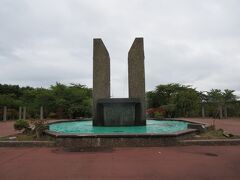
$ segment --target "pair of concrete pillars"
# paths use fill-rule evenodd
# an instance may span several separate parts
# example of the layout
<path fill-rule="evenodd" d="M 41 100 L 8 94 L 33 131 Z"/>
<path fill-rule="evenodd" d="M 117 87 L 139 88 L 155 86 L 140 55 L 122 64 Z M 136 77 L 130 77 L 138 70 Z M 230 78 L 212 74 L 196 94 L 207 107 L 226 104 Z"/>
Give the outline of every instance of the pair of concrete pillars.
<path fill-rule="evenodd" d="M 19 107 L 19 119 L 24 119 L 25 121 L 26 117 L 26 107 Z"/>
<path fill-rule="evenodd" d="M 145 81 L 144 58 L 144 49 L 143 38 L 136 38 L 133 43 L 128 53 L 128 78 L 129 94 L 129 98 L 134 98 L 140 100 L 140 116 L 137 123 L 134 125 L 146 125 L 145 108 Z M 110 59 L 109 54 L 102 40 L 100 39 L 94 39 L 93 42 L 93 125 L 98 125 L 97 104 L 99 100 L 104 99 L 110 99 Z"/>
<path fill-rule="evenodd" d="M 19 107 L 19 119 L 26 119 L 26 107 L 21 108 L 23 107 Z M 7 119 L 7 106 L 4 106 L 3 109 L 3 121 L 6 121 Z M 23 113 L 23 117 L 22 115 Z"/>
<path fill-rule="evenodd" d="M 26 117 L 26 107 L 21 107 L 20 105 L 19 109 L 19 113 L 18 116 L 19 114 L 19 119 L 24 119 L 25 121 Z M 6 121 L 7 119 L 7 106 L 4 106 L 3 109 L 3 121 Z M 42 120 L 44 118 L 43 115 L 43 106 L 41 106 L 40 109 L 40 119 Z"/>
<path fill-rule="evenodd" d="M 25 121 L 26 117 L 26 107 L 21 108 L 23 107 L 19 107 L 19 119 L 24 119 Z M 42 120 L 44 118 L 43 115 L 43 106 L 41 106 L 40 109 L 40 119 Z"/>

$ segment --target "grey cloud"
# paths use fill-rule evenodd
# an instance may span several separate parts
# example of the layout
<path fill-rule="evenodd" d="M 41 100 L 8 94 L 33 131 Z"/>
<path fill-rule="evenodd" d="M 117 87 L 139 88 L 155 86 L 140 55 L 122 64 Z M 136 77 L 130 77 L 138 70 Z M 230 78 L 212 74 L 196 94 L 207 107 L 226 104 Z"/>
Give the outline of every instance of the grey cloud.
<path fill-rule="evenodd" d="M 109 1 L 101 0 L 24 0 L 20 1 L 8 0 L 1 0 L 0 5 L 0 64 L 1 68 L 0 75 L 0 83 L 7 83 L 47 87 L 57 81 L 65 83 L 76 82 L 92 86 L 92 38 L 97 37 L 102 38 L 110 54 L 111 60 L 111 75 L 112 95 L 116 97 L 127 96 L 127 54 L 135 37 L 143 36 L 145 41 L 146 89 L 151 91 L 157 84 L 177 82 L 176 83 L 190 84 L 200 90 L 208 90 L 212 88 L 229 88 L 240 92 L 240 86 L 238 82 L 240 78 L 239 70 L 240 66 L 240 27 L 239 10 L 240 2 L 236 0 L 209 0 L 197 1 L 185 0 L 181 1 L 175 0 L 154 0 L 150 1 L 142 0 L 121 1 L 113 0 Z"/>

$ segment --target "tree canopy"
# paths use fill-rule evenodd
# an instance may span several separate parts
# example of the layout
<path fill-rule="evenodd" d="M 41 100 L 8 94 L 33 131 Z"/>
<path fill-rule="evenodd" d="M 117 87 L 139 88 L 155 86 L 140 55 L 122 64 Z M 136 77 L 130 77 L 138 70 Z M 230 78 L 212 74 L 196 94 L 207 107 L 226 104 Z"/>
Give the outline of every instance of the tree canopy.
<path fill-rule="evenodd" d="M 39 118 L 40 107 L 43 106 L 44 110 L 44 116 L 51 118 L 64 118 L 87 117 L 91 117 L 92 101 L 92 89 L 82 84 L 73 84 L 68 85 L 57 83 L 47 88 L 21 87 L 17 85 L 12 85 L 0 84 L 0 108 L 7 105 L 13 119 L 18 117 L 18 108 L 24 105 L 27 109 L 27 116 L 31 118 Z M 147 109 L 148 116 L 153 117 L 194 117 L 202 116 L 217 117 L 221 118 L 231 116 L 240 116 L 240 104 L 237 98 L 234 94 L 234 90 L 224 89 L 226 90 L 212 89 L 209 91 L 198 91 L 191 86 L 190 86 L 173 83 L 171 84 L 159 85 L 152 91 L 148 91 L 146 94 Z M 0 116 L 2 115 L 2 111 L 0 111 Z"/>
<path fill-rule="evenodd" d="M 92 90 L 83 85 L 79 84 L 70 84 L 69 86 L 59 83 L 57 83 L 49 88 L 40 88 L 24 87 L 20 87 L 17 85 L 0 85 L 0 106 L 8 106 L 8 107 L 17 109 L 20 106 L 26 106 L 27 110 L 28 116 L 36 119 L 39 113 L 39 109 L 42 105 L 44 108 L 45 116 L 60 118 L 71 118 L 84 116 L 85 117 L 91 117 L 91 96 Z"/>
<path fill-rule="evenodd" d="M 204 92 L 198 91 L 190 86 L 183 85 L 179 84 L 168 84 L 164 85 L 160 85 L 156 86 L 155 90 L 146 93 L 147 99 L 148 108 L 157 108 L 161 113 L 166 112 L 161 115 L 167 117 L 186 117 L 201 116 L 201 114 L 206 114 L 201 111 L 206 111 L 209 117 L 210 116 L 222 118 L 224 113 L 227 119 L 227 110 L 234 107 L 229 105 L 237 102 L 236 96 L 233 94 L 234 90 L 225 89 L 223 92 L 219 89 L 213 89 L 208 92 Z M 235 109 L 238 106 L 234 105 Z M 155 112 L 152 109 L 151 112 Z M 152 113 L 151 116 L 155 116 Z"/>

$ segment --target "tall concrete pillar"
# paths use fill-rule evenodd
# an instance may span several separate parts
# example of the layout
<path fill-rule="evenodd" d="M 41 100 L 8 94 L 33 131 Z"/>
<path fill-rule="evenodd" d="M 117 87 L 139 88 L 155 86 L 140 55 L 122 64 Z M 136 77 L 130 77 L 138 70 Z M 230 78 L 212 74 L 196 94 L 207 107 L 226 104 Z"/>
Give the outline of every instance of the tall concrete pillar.
<path fill-rule="evenodd" d="M 7 106 L 4 106 L 3 111 L 3 121 L 6 121 L 7 119 Z"/>
<path fill-rule="evenodd" d="M 26 107 L 24 105 L 23 110 L 23 119 L 26 120 Z"/>
<path fill-rule="evenodd" d="M 40 109 L 40 119 L 43 120 L 43 106 L 41 106 Z"/>
<path fill-rule="evenodd" d="M 102 40 L 100 39 L 94 39 L 93 42 L 93 97 L 93 125 L 96 126 L 101 125 L 104 123 L 100 121 L 97 121 L 97 102 L 99 99 L 106 98 L 110 98 L 110 59 L 109 54 Z"/>
<path fill-rule="evenodd" d="M 19 110 L 19 119 L 23 118 L 22 117 L 22 107 L 20 105 Z"/>
<path fill-rule="evenodd" d="M 141 119 L 137 120 L 136 125 L 144 125 L 146 124 L 145 105 L 145 77 L 144 58 L 144 49 L 143 38 L 136 38 L 133 43 L 128 53 L 128 76 L 129 94 L 129 98 L 136 98 L 140 99 L 141 103 Z"/>

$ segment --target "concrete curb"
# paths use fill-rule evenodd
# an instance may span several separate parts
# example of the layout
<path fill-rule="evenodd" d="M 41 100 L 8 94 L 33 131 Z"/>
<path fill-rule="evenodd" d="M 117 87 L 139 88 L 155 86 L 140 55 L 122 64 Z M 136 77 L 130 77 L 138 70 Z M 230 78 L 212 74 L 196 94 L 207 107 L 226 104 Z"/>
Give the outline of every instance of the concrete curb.
<path fill-rule="evenodd" d="M 197 130 L 195 129 L 186 129 L 188 130 L 184 130 L 169 134 L 161 134 L 155 133 L 149 134 L 151 133 L 146 134 L 142 133 L 128 134 L 120 133 L 122 134 L 64 134 L 53 131 L 47 130 L 45 130 L 45 133 L 50 136 L 56 138 L 87 138 L 85 137 L 94 138 L 120 138 L 143 137 L 147 138 L 148 137 L 163 137 L 161 138 L 168 137 L 178 137 L 182 135 L 191 134 L 195 134 Z"/>
<path fill-rule="evenodd" d="M 240 139 L 209 139 L 205 140 L 181 140 L 179 141 L 179 145 L 187 146 L 192 145 L 210 146 L 219 145 L 240 145 Z"/>
<path fill-rule="evenodd" d="M 210 139 L 206 140 L 180 140 L 177 142 L 173 144 L 163 145 L 165 144 L 155 146 L 157 147 L 170 146 L 174 146 L 178 145 L 183 146 L 192 146 L 197 145 L 202 146 L 206 146 L 231 145 L 240 145 L 240 139 Z M 56 142 L 54 141 L 0 141 L 0 147 L 54 147 L 56 146 Z M 150 146 L 146 145 L 147 146 L 140 146 L 143 147 L 152 147 L 154 146 Z M 133 147 L 135 146 L 130 146 Z"/>
<path fill-rule="evenodd" d="M 55 141 L 0 141 L 0 147 L 54 147 L 55 145 Z"/>

